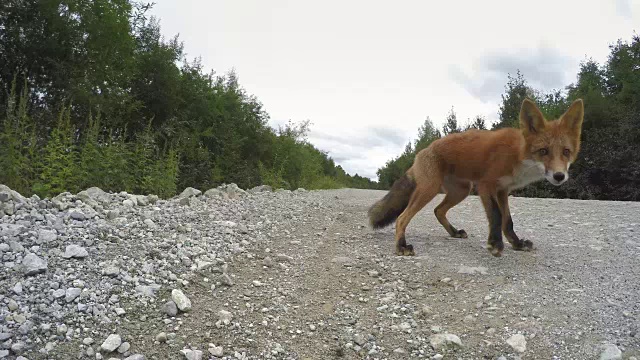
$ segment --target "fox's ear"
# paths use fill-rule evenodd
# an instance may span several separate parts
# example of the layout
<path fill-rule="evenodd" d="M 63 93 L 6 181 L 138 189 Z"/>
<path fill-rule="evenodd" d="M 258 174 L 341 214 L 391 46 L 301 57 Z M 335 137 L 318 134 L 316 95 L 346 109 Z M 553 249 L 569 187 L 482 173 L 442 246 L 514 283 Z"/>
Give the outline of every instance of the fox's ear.
<path fill-rule="evenodd" d="M 523 101 L 520 112 L 519 118 L 520 124 L 520 128 L 524 131 L 530 133 L 536 133 L 540 132 L 544 130 L 546 121 L 543 115 L 534 102 L 527 98 Z"/>
<path fill-rule="evenodd" d="M 580 133 L 583 121 L 584 115 L 584 105 L 582 99 L 576 99 L 570 106 L 564 114 L 560 117 L 560 123 L 570 131 Z"/>

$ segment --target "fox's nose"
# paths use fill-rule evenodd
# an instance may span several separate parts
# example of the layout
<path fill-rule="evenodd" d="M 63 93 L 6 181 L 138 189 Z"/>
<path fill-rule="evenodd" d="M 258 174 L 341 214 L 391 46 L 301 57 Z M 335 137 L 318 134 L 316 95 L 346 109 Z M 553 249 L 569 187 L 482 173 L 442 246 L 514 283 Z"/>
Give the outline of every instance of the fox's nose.
<path fill-rule="evenodd" d="M 553 176 L 554 179 L 559 182 L 564 180 L 565 178 L 565 174 L 561 172 L 555 172 Z"/>

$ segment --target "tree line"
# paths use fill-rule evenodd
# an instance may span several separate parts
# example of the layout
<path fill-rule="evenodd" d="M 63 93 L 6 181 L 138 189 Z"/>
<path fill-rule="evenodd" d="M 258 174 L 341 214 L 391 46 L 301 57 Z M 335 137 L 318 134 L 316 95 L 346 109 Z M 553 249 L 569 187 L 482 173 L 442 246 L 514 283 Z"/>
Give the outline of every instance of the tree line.
<path fill-rule="evenodd" d="M 629 42 L 620 40 L 609 46 L 610 52 L 605 63 L 601 65 L 591 58 L 582 62 L 575 82 L 562 89 L 545 92 L 534 88 L 528 84 L 523 74 L 519 71 L 513 76 L 509 74 L 498 113 L 500 120 L 490 125 L 490 130 L 506 127 L 519 127 L 518 120 L 521 103 L 527 97 L 534 100 L 547 118 L 558 118 L 575 99 L 582 98 L 585 104 L 585 111 L 580 154 L 577 160 L 569 169 L 570 179 L 559 188 L 545 182 L 538 182 L 513 193 L 517 196 L 629 201 L 640 201 L 640 35 L 634 34 Z M 418 131 L 418 138 L 408 143 L 403 153 L 389 161 L 377 171 L 380 188 L 389 188 L 411 165 L 416 153 L 437 139 L 450 133 L 463 131 L 469 128 L 486 129 L 485 119 L 479 116 L 462 126 L 458 122 L 453 108 L 446 118 L 441 133 L 428 117 Z"/>
<path fill-rule="evenodd" d="M 0 182 L 22 193 L 52 196 L 65 191 L 76 192 L 91 186 L 99 186 L 105 190 L 155 194 L 168 198 L 187 186 L 205 189 L 232 182 L 243 188 L 264 184 L 287 189 L 320 189 L 344 187 L 375 188 L 378 184 L 367 178 L 349 175 L 327 155 L 306 140 L 310 122 L 289 123 L 276 129 L 268 126 L 269 116 L 258 99 L 244 91 L 234 71 L 221 75 L 204 69 L 200 59 L 187 59 L 179 38 L 163 39 L 158 21 L 149 15 L 152 4 L 129 0 L 5 0 L 0 3 Z"/>

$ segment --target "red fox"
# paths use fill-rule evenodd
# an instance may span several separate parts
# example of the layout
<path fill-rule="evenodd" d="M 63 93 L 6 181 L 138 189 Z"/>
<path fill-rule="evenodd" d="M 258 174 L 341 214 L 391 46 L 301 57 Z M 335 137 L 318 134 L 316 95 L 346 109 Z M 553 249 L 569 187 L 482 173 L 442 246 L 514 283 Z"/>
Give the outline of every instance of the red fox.
<path fill-rule="evenodd" d="M 453 133 L 437 140 L 416 154 L 414 162 L 404 175 L 393 184 L 389 192 L 368 210 L 370 225 L 375 229 L 386 227 L 396 220 L 395 238 L 397 255 L 415 255 L 413 246 L 406 243 L 405 234 L 406 228 L 413 217 L 442 190 L 446 193 L 444 199 L 434 210 L 436 218 L 453 238 L 468 238 L 464 230 L 455 228 L 446 217 L 447 212 L 466 198 L 474 183 L 485 210 L 489 225 L 487 248 L 493 256 L 501 256 L 504 247 L 502 232 L 515 250 L 533 250 L 533 242 L 519 238 L 514 231 L 508 201 L 510 191 L 524 187 L 531 183 L 544 179 L 557 186 L 567 181 L 569 167 L 576 159 L 579 150 L 584 111 L 583 99 L 575 100 L 559 119 L 548 121 L 532 100 L 524 99 L 519 116 L 520 129 L 506 128 L 495 130 L 479 130 L 473 129 L 460 133 Z"/>

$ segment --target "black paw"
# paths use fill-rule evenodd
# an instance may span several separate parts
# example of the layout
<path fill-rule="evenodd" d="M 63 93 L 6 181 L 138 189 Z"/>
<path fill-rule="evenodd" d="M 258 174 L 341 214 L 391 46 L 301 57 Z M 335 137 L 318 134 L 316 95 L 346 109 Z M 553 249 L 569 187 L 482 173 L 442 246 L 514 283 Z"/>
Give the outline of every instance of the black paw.
<path fill-rule="evenodd" d="M 414 250 L 412 245 L 408 244 L 404 245 L 406 246 L 398 246 L 396 249 L 396 255 L 401 256 L 414 256 L 415 254 Z"/>
<path fill-rule="evenodd" d="M 529 251 L 533 250 L 534 246 L 533 247 L 533 242 L 529 240 L 522 240 L 522 241 L 512 244 L 512 248 L 517 251 Z"/>

